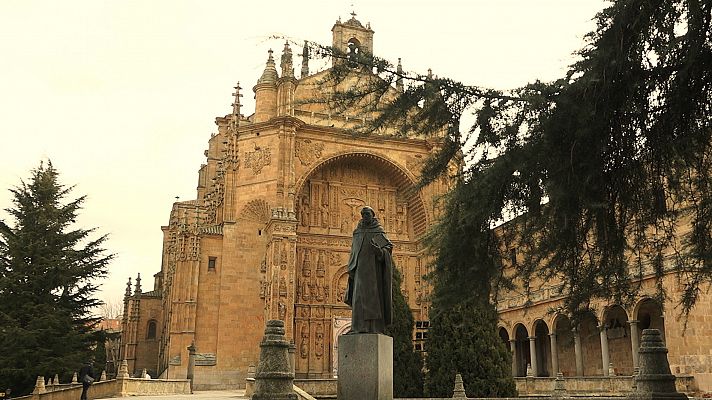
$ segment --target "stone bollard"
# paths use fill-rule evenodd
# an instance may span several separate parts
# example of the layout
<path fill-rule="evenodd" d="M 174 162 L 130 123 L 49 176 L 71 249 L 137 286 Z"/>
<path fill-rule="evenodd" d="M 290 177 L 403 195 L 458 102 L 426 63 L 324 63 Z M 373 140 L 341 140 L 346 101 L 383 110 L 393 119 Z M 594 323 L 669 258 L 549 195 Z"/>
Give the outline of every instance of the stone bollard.
<path fill-rule="evenodd" d="M 33 395 L 46 393 L 45 383 L 44 378 L 43 376 L 38 376 L 36 380 L 36 384 L 32 393 Z"/>
<path fill-rule="evenodd" d="M 74 372 L 72 378 L 71 383 L 74 384 L 78 384 L 78 381 L 77 372 Z"/>
<path fill-rule="evenodd" d="M 104 370 L 103 370 L 98 381 L 106 381 L 107 379 L 106 371 Z"/>
<path fill-rule="evenodd" d="M 457 373 L 455 377 L 454 390 L 454 392 L 452 398 L 457 399 L 467 399 L 461 374 Z"/>
<path fill-rule="evenodd" d="M 265 334 L 260 345 L 260 357 L 255 378 L 255 390 L 251 400 L 297 400 L 297 396 L 293 389 L 293 383 L 294 375 L 291 371 L 288 349 L 289 349 L 289 343 L 285 338 L 284 320 L 269 320 L 266 325 Z"/>
<path fill-rule="evenodd" d="M 641 345 L 639 349 L 639 372 L 635 379 L 636 390 L 627 398 L 638 400 L 676 400 L 687 399 L 686 395 L 676 391 L 675 382 L 675 377 L 671 372 L 667 356 L 668 351 L 662 341 L 660 331 L 656 329 L 644 329 L 642 335 Z"/>

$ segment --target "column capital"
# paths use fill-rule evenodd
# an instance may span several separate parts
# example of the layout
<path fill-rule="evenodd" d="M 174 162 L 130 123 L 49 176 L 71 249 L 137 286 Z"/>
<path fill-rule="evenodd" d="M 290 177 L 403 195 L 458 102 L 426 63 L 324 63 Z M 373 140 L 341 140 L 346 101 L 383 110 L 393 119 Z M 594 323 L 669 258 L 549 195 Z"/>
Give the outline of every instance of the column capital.
<path fill-rule="evenodd" d="M 607 329 L 605 324 L 600 324 L 596 327 L 600 330 L 598 331 L 605 331 Z"/>
<path fill-rule="evenodd" d="M 549 333 L 549 336 L 552 337 L 556 337 L 557 335 L 557 333 L 556 332 L 553 332 Z"/>
<path fill-rule="evenodd" d="M 531 341 L 535 341 L 536 340 L 536 336 L 530 336 L 527 338 Z"/>
<path fill-rule="evenodd" d="M 631 325 L 636 325 L 641 321 L 637 320 L 628 320 L 627 322 Z"/>
<path fill-rule="evenodd" d="M 516 343 L 516 339 L 510 339 L 509 342 L 512 343 Z"/>

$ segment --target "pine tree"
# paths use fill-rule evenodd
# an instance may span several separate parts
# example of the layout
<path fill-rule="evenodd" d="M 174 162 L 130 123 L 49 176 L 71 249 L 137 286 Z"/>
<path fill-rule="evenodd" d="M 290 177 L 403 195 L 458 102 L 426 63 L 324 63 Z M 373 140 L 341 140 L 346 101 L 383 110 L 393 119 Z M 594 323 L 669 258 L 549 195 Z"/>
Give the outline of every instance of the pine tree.
<path fill-rule="evenodd" d="M 93 349 L 99 338 L 92 328 L 98 319 L 92 315 L 92 309 L 101 303 L 93 296 L 97 289 L 96 280 L 107 275 L 107 266 L 113 257 L 102 248 L 107 236 L 91 239 L 93 229 L 86 230 L 74 226 L 85 196 L 64 202 L 73 188 L 62 185 L 59 181 L 59 175 L 50 162 L 33 170 L 29 184 L 22 181 L 19 186 L 9 190 L 13 193 L 13 207 L 5 209 L 14 220 L 13 226 L 0 220 L 0 343 L 4 343 L 0 356 L 0 388 L 12 388 L 14 394 L 21 395 L 31 392 L 37 376 L 69 375 L 93 356 Z"/>
<path fill-rule="evenodd" d="M 461 374 L 467 395 L 471 398 L 516 397 L 517 393 L 511 373 L 511 355 L 496 333 L 497 313 L 489 303 L 470 298 L 462 301 L 454 306 L 431 311 L 431 325 L 426 343 L 427 354 L 426 361 L 427 372 L 425 384 L 426 396 L 448 398 L 453 396 L 454 378 L 457 373 Z"/>
<path fill-rule="evenodd" d="M 420 353 L 414 350 L 412 338 L 414 325 L 414 321 L 412 313 L 401 290 L 402 276 L 394 264 L 392 289 L 393 305 L 393 322 L 386 330 L 386 334 L 393 338 L 393 391 L 394 397 L 403 398 L 423 397 L 423 361 Z"/>

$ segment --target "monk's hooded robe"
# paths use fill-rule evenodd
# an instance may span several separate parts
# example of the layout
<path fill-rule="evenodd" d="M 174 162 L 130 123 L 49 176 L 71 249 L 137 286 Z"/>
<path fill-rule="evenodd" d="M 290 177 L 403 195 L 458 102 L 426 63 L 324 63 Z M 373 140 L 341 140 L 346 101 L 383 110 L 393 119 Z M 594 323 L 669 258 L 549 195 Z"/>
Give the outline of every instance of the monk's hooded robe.
<path fill-rule="evenodd" d="M 383 333 L 386 325 L 392 324 L 392 246 L 378 220 L 374 217 L 369 225 L 362 219 L 353 233 L 351 252 L 348 267 L 349 280 L 344 298 L 344 302 L 352 307 L 352 333 Z M 380 243 L 388 243 L 380 250 L 370 243 L 378 235 L 382 236 L 376 240 Z"/>

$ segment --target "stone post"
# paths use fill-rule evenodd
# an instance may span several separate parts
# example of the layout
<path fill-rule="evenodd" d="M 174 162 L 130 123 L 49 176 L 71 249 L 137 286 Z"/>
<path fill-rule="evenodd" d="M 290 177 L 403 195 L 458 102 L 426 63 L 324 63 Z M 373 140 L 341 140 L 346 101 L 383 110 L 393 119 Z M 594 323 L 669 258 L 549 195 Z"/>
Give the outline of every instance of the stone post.
<path fill-rule="evenodd" d="M 455 377 L 454 390 L 454 392 L 452 398 L 457 399 L 467 399 L 461 374 L 457 373 Z"/>
<path fill-rule="evenodd" d="M 193 393 L 194 381 L 194 372 L 195 360 L 196 350 L 195 343 L 196 342 L 192 341 L 190 346 L 187 347 L 189 354 L 186 379 L 190 380 L 190 386 L 191 394 Z"/>
<path fill-rule="evenodd" d="M 635 378 L 635 391 L 627 398 L 633 400 L 687 400 L 687 395 L 677 392 L 675 385 L 675 377 L 671 372 L 667 356 L 667 349 L 662 341 L 660 331 L 656 329 L 645 329 L 643 332 L 641 345 L 639 351 L 639 373 Z"/>
<path fill-rule="evenodd" d="M 289 361 L 289 343 L 285 337 L 284 321 L 280 320 L 269 320 L 266 325 L 265 334 L 260 345 L 260 358 L 255 377 L 255 390 L 251 400 L 297 400 L 297 396 L 293 389 L 293 383 L 294 375 L 291 371 L 291 367 Z"/>
<path fill-rule="evenodd" d="M 530 338 L 529 336 L 529 342 L 530 352 L 531 362 L 532 376 L 536 377 L 537 375 L 538 377 L 538 366 L 536 348 L 536 344 L 535 342 L 536 338 L 535 336 L 531 336 Z"/>
<path fill-rule="evenodd" d="M 562 373 L 558 372 L 555 379 L 554 384 L 554 390 L 552 396 L 554 398 L 562 398 L 566 396 L 565 384 L 565 380 Z"/>
<path fill-rule="evenodd" d="M 602 361 L 602 370 L 603 376 L 609 376 L 609 371 L 608 367 L 610 363 L 610 357 L 609 353 L 608 344 L 607 332 L 605 324 L 598 325 L 599 330 L 601 347 Z"/>
<path fill-rule="evenodd" d="M 103 370 L 100 376 L 99 381 L 106 381 L 107 379 L 106 371 L 104 370 Z"/>
<path fill-rule="evenodd" d="M 117 375 L 117 379 L 125 379 L 129 378 L 128 367 L 128 365 L 127 360 L 123 359 L 125 360 L 121 360 L 119 368 Z"/>
<path fill-rule="evenodd" d="M 557 334 L 555 333 L 549 333 L 550 339 L 551 354 L 552 376 L 558 376 L 559 369 L 558 362 Z"/>
<path fill-rule="evenodd" d="M 577 328 L 573 330 L 574 338 L 576 366 L 576 376 L 584 376 L 584 368 L 582 350 L 581 339 Z"/>
<path fill-rule="evenodd" d="M 516 340 L 512 339 L 511 341 L 510 339 L 510 348 L 512 356 L 512 376 L 515 377 L 517 376 L 517 359 L 516 344 Z"/>
<path fill-rule="evenodd" d="M 32 393 L 33 395 L 37 395 L 41 394 L 46 393 L 45 381 L 43 376 L 38 376 L 36 380 L 36 384 Z"/>
<path fill-rule="evenodd" d="M 639 347 L 638 320 L 631 320 L 627 322 L 630 324 L 630 335 L 631 339 L 632 357 L 634 371 L 638 367 Z"/>
<path fill-rule="evenodd" d="M 72 378 L 71 383 L 74 384 L 78 384 L 78 381 L 77 372 L 74 372 Z"/>

